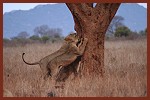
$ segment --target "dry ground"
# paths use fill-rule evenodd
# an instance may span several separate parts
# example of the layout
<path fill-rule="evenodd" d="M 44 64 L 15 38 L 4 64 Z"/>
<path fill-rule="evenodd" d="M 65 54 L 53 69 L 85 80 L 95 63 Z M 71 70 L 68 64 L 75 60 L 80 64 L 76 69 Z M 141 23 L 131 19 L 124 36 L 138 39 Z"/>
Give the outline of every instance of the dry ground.
<path fill-rule="evenodd" d="M 94 78 L 90 77 L 81 79 L 78 78 L 74 80 L 73 81 L 71 76 L 66 82 L 64 90 L 55 90 L 56 96 L 70 97 L 74 97 L 78 96 L 83 97 L 105 97 L 125 97 L 123 96 L 132 97 L 140 97 L 147 96 L 147 43 L 146 39 L 141 39 L 143 40 L 135 40 L 113 41 L 106 41 L 105 44 L 105 74 L 103 78 L 96 77 Z M 28 61 L 32 62 L 37 61 L 47 55 L 57 50 L 62 45 L 60 44 L 57 43 L 53 44 L 30 44 L 23 46 L 25 47 L 18 46 L 20 47 L 4 47 L 3 50 L 3 87 L 8 89 L 12 92 L 14 96 L 19 97 L 44 97 L 53 90 L 53 83 L 49 80 L 45 83 L 39 78 L 41 74 L 41 71 L 39 66 L 38 65 L 32 66 L 27 65 L 23 62 L 21 58 L 21 54 L 24 52 L 26 53 L 25 58 Z"/>

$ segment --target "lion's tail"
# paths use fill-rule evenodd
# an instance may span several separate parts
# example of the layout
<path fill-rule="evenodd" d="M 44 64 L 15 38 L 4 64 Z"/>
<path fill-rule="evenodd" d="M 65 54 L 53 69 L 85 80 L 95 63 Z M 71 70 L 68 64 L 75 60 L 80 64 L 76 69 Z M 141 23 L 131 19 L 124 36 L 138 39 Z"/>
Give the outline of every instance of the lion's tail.
<path fill-rule="evenodd" d="M 23 52 L 22 57 L 23 60 L 26 64 L 31 65 L 35 65 L 39 64 L 39 62 L 29 63 L 25 61 L 23 56 L 26 54 L 24 53 Z"/>

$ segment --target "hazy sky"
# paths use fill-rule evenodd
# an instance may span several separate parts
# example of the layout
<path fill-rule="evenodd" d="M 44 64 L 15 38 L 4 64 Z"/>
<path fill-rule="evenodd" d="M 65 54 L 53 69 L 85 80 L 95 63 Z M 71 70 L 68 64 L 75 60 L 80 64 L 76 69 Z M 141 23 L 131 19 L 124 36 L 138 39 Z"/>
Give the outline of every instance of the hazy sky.
<path fill-rule="evenodd" d="M 40 4 L 40 5 L 45 4 L 49 4 L 47 3 L 3 3 L 3 15 L 5 12 L 9 12 L 13 10 L 27 10 L 31 9 Z M 146 8 L 147 8 L 147 3 L 137 3 L 139 4 Z M 51 4 L 56 4 L 54 3 L 48 3 Z"/>

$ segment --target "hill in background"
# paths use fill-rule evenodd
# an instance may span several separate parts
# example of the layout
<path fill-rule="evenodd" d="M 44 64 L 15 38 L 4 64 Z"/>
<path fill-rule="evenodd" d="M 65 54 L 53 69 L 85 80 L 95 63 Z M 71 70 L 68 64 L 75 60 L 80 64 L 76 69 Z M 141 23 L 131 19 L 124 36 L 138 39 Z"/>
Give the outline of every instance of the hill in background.
<path fill-rule="evenodd" d="M 62 34 L 65 36 L 72 31 L 74 31 L 74 22 L 71 14 L 69 10 L 65 4 L 63 3 L 59 3 L 61 4 L 57 4 L 51 5 L 50 4 L 44 5 L 39 5 L 29 10 L 17 10 L 6 13 L 3 16 L 3 37 L 8 38 L 10 38 L 14 36 L 17 36 L 17 34 L 23 31 L 25 31 L 29 33 L 31 35 L 33 35 L 34 32 L 33 31 L 35 27 L 43 25 L 47 25 L 51 28 L 60 28 L 64 31 L 63 32 Z M 129 27 L 132 31 L 137 31 L 144 30 L 147 26 L 147 9 L 135 3 L 122 3 L 117 12 L 117 15 L 122 16 L 125 20 L 124 19 L 124 24 Z"/>

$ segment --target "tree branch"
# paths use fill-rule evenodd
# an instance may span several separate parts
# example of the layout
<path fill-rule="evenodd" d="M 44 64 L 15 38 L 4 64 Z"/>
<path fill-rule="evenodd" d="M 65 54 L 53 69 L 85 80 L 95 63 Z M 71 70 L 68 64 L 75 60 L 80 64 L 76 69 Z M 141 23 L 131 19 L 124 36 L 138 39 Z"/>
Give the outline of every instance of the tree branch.
<path fill-rule="evenodd" d="M 91 15 L 91 10 L 93 9 L 91 9 L 93 5 L 93 3 L 66 3 L 67 6 L 73 15 L 74 16 L 76 16 L 76 18 L 78 14 L 78 17 L 85 18 L 88 18 L 86 17 Z"/>
<path fill-rule="evenodd" d="M 66 3 L 67 6 L 71 12 L 73 16 L 74 20 L 76 24 L 75 25 L 75 30 L 78 30 L 78 33 L 82 33 L 83 30 L 81 29 L 85 29 L 83 27 L 86 23 L 86 21 L 90 20 L 90 19 L 89 15 L 90 17 L 92 12 L 93 7 L 92 9 L 92 3 Z"/>
<path fill-rule="evenodd" d="M 113 16 L 116 12 L 120 5 L 120 3 L 97 3 L 95 9 L 95 10 L 98 15 L 98 16 L 102 15 L 106 13 L 109 13 L 111 16 L 112 18 Z"/>
<path fill-rule="evenodd" d="M 120 3 L 97 3 L 97 4 L 94 11 L 95 15 L 95 20 L 99 21 L 96 23 L 100 24 L 102 25 L 100 25 L 102 29 L 104 25 L 105 28 L 105 25 L 109 25 L 112 19 L 116 13 L 116 12 L 118 9 L 120 5 Z M 104 20 L 108 20 L 106 22 L 108 23 L 103 23 Z"/>

